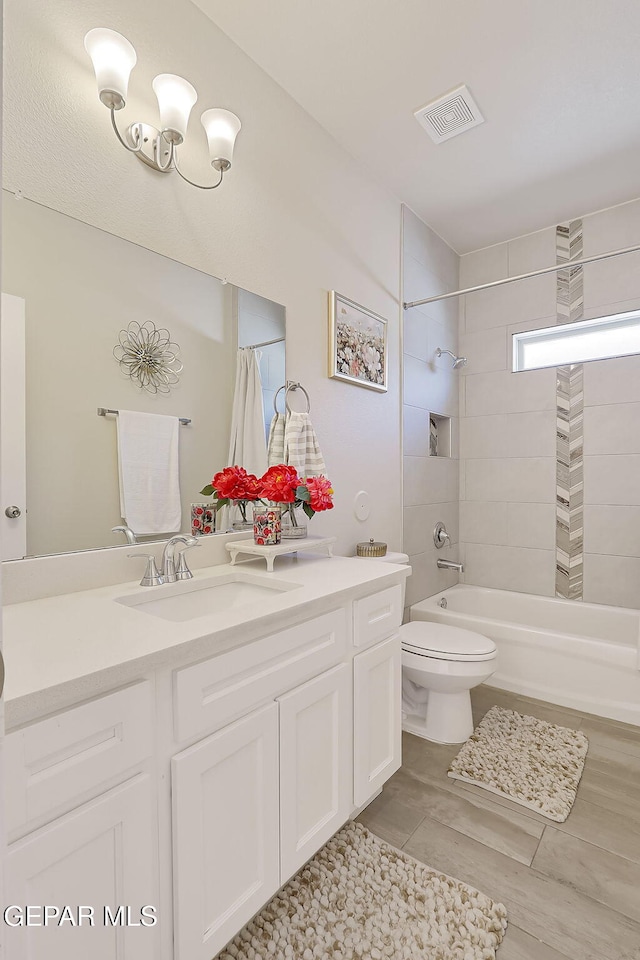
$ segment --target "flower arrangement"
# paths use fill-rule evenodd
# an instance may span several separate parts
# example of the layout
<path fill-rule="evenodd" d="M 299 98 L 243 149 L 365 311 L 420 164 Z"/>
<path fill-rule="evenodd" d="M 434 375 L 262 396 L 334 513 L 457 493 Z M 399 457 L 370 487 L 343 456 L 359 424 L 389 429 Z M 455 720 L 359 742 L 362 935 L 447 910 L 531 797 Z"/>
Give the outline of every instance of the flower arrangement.
<path fill-rule="evenodd" d="M 293 520 L 295 507 L 302 506 L 307 517 L 311 518 L 318 512 L 333 508 L 332 496 L 333 492 L 330 481 L 324 476 L 312 477 L 301 479 L 294 468 L 288 465 L 280 464 L 269 468 L 260 480 L 261 490 L 261 496 L 269 501 L 286 505 L 284 509 L 289 511 Z"/>
<path fill-rule="evenodd" d="M 258 501 L 282 504 L 290 514 L 292 524 L 296 526 L 295 509 L 301 505 L 307 518 L 312 518 L 316 513 L 333 508 L 333 491 L 330 480 L 323 476 L 312 477 L 301 479 L 294 467 L 284 464 L 270 467 L 260 479 L 238 466 L 228 467 L 214 475 L 212 481 L 201 490 L 202 495 L 215 497 L 215 510 L 231 503 L 238 504 L 245 523 L 247 503 Z"/>
<path fill-rule="evenodd" d="M 231 503 L 235 504 L 239 507 L 243 522 L 247 522 L 246 510 L 249 503 L 261 499 L 261 483 L 255 475 L 247 473 L 244 468 L 237 466 L 231 466 L 215 474 L 210 484 L 206 485 L 200 492 L 206 496 L 214 496 L 215 502 L 214 507 L 216 511 Z"/>

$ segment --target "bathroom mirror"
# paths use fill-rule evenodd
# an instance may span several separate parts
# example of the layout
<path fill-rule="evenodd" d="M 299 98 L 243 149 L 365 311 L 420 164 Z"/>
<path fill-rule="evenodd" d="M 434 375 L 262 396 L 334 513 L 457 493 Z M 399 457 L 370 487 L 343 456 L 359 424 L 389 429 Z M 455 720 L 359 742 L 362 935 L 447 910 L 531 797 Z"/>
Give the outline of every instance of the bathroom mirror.
<path fill-rule="evenodd" d="M 269 343 L 259 351 L 266 421 L 271 420 L 275 390 L 285 382 L 285 310 L 282 306 L 58 212 L 5 192 L 3 197 L 2 292 L 24 299 L 25 320 L 26 416 L 24 451 L 26 462 L 26 555 L 39 555 L 126 544 L 122 535 L 111 531 L 121 522 L 115 416 L 98 416 L 98 408 L 133 410 L 185 418 L 191 422 L 180 427 L 180 483 L 183 532 L 190 530 L 190 503 L 206 500 L 199 492 L 216 471 L 227 465 L 237 347 Z M 121 332 L 132 321 L 148 321 L 168 330 L 172 341 L 179 345 L 183 372 L 168 394 L 148 394 L 122 372 L 112 352 Z M 4 412 L 11 417 L 11 401 Z"/>

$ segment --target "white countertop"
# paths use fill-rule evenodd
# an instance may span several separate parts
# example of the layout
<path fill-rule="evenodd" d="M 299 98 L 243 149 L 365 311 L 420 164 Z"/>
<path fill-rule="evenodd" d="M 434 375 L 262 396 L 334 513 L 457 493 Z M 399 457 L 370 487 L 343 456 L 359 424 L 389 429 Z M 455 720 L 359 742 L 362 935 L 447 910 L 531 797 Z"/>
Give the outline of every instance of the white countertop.
<path fill-rule="evenodd" d="M 141 588 L 138 580 L 104 587 L 8 605 L 3 609 L 3 650 L 6 668 L 5 703 L 6 727 L 10 729 L 133 680 L 150 669 L 192 662 L 210 657 L 287 626 L 297 618 L 315 616 L 327 611 L 328 597 L 336 607 L 348 597 L 360 597 L 404 580 L 411 568 L 372 560 L 299 554 L 276 559 L 275 573 L 265 572 L 263 561 L 256 560 L 232 566 L 228 563 L 196 570 L 192 584 L 238 571 L 250 572 L 253 578 L 284 581 L 297 587 L 240 608 L 219 611 L 184 622 L 170 622 L 115 601 L 144 591 L 152 600 L 173 586 Z"/>

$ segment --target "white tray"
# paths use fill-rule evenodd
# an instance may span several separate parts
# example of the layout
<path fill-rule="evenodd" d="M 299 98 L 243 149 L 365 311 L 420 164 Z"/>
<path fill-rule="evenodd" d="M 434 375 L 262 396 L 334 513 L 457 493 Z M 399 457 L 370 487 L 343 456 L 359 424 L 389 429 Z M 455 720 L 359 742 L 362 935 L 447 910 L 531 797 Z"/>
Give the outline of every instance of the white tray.
<path fill-rule="evenodd" d="M 238 555 L 243 554 L 262 557 L 266 560 L 268 572 L 273 572 L 274 561 L 277 556 L 300 552 L 307 552 L 321 548 L 325 549 L 329 557 L 333 557 L 332 546 L 336 541 L 336 537 L 312 537 L 284 540 L 279 545 L 257 545 L 252 539 L 231 541 L 226 544 L 226 548 L 231 556 L 231 566 L 236 563 Z"/>

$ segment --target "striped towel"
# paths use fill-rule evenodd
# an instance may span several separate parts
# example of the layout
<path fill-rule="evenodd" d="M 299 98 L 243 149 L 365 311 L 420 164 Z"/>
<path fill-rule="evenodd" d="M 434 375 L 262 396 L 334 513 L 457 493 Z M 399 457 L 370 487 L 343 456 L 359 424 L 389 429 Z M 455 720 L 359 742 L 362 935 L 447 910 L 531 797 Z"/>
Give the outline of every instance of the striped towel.
<path fill-rule="evenodd" d="M 285 415 L 276 412 L 272 420 L 270 426 L 267 448 L 268 466 L 270 467 L 284 463 L 285 429 Z"/>
<path fill-rule="evenodd" d="M 315 431 L 308 413 L 292 412 L 288 415 L 285 426 L 284 443 L 284 462 L 296 468 L 298 473 L 301 478 L 312 476 L 326 475 L 326 468 Z"/>

